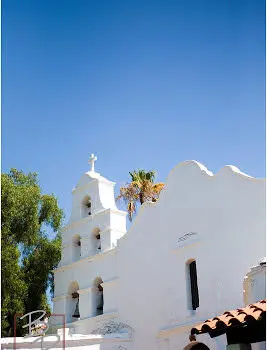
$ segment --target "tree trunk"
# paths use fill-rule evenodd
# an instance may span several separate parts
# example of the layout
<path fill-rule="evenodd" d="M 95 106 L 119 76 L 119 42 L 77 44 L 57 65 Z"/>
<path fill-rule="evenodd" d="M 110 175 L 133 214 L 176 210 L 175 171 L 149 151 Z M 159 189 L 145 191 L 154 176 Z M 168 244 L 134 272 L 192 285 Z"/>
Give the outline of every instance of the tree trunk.
<path fill-rule="evenodd" d="M 141 203 L 141 206 L 144 202 L 144 195 L 141 191 L 139 194 L 140 205 Z"/>

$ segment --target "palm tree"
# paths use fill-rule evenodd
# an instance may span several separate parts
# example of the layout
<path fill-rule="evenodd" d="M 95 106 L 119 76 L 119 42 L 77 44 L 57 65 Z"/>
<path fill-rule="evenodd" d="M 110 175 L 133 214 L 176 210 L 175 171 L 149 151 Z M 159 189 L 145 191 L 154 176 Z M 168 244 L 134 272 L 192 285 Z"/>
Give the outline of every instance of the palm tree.
<path fill-rule="evenodd" d="M 127 209 L 130 221 L 132 222 L 133 214 L 136 213 L 137 203 L 142 204 L 147 201 L 157 202 L 160 193 L 164 186 L 164 183 L 154 183 L 156 174 L 156 172 L 154 171 L 136 170 L 138 171 L 129 172 L 131 178 L 131 182 L 120 188 L 120 195 L 115 200 L 123 199 L 127 206 Z"/>

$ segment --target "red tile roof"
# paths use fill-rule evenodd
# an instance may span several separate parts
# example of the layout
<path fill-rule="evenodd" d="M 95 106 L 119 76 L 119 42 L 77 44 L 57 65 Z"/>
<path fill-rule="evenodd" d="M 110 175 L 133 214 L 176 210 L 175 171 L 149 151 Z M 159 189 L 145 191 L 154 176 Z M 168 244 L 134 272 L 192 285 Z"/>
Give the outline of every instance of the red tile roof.
<path fill-rule="evenodd" d="M 215 317 L 211 319 L 209 319 L 193 328 L 192 327 L 191 334 L 212 333 L 210 332 L 226 329 L 229 327 L 242 326 L 243 324 L 257 321 L 266 311 L 266 300 L 262 300 L 258 302 L 247 306 L 246 307 L 224 312 L 224 314 Z"/>

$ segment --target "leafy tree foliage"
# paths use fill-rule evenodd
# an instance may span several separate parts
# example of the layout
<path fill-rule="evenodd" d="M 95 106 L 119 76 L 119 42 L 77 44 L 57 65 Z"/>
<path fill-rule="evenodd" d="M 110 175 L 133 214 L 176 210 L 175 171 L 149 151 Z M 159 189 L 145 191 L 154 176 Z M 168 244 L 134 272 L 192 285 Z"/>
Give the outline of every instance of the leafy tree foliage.
<path fill-rule="evenodd" d="M 57 200 L 54 195 L 42 194 L 36 173 L 25 174 L 21 171 L 12 168 L 9 173 L 1 175 L 2 194 L 1 201 L 1 234 L 2 254 L 1 258 L 2 276 L 1 284 L 2 292 L 1 296 L 2 308 L 2 336 L 12 336 L 13 330 L 13 318 L 15 313 L 24 313 L 40 309 L 50 311 L 46 293 L 48 288 L 53 292 L 53 278 L 52 271 L 57 265 L 60 259 L 61 236 L 57 233 L 63 220 L 63 212 L 58 206 Z M 48 238 L 48 230 L 54 231 L 54 238 Z M 22 330 L 20 328 L 17 335 L 21 334 Z"/>

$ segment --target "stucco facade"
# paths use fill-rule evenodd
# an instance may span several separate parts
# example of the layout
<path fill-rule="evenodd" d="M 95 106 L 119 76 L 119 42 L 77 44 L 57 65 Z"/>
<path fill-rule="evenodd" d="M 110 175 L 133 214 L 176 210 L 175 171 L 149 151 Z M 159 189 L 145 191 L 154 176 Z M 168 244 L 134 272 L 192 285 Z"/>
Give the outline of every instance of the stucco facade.
<path fill-rule="evenodd" d="M 265 229 L 266 225 L 265 188 L 265 179 L 256 179 L 241 172 L 233 166 L 225 166 L 217 174 L 213 174 L 197 161 L 187 161 L 177 165 L 169 174 L 164 188 L 157 203 L 146 203 L 142 205 L 128 232 L 126 232 L 126 213 L 117 209 L 114 198 L 114 184 L 93 171 L 84 174 L 73 191 L 72 213 L 68 224 L 63 230 L 62 258 L 59 266 L 55 271 L 55 286 L 54 313 L 66 313 L 68 332 L 88 338 L 87 349 L 156 350 L 171 350 L 182 349 L 188 342 L 188 332 L 196 324 L 220 313 L 243 305 L 243 280 L 250 267 L 257 265 L 261 258 L 265 256 Z M 199 307 L 192 311 L 191 299 L 192 297 L 188 265 L 191 261 L 196 261 L 199 298 Z M 199 336 L 212 349 L 225 349 L 225 341 L 223 337 L 211 339 L 207 336 Z M 97 284 L 103 287 L 103 313 L 96 313 Z M 72 317 L 77 303 L 72 297 L 73 292 L 79 293 L 79 319 Z M 96 239 L 96 233 L 100 235 L 100 244 Z M 90 201 L 89 207 L 83 206 Z M 97 342 L 96 335 L 100 337 Z"/>
<path fill-rule="evenodd" d="M 253 178 L 240 172 L 236 167 L 226 166 L 214 175 L 202 165 L 194 161 L 180 163 L 171 171 L 157 203 L 146 203 L 142 206 L 129 231 L 126 233 L 126 217 L 124 212 L 118 211 L 115 204 L 113 188 L 114 184 L 95 173 L 88 173 L 83 176 L 73 192 L 73 209 L 69 224 L 63 231 L 63 256 L 61 267 L 55 271 L 56 291 L 54 312 L 69 315 L 75 310 L 68 310 L 69 287 L 74 280 L 79 287 L 80 301 L 80 319 L 69 326 L 76 332 L 86 334 L 93 332 L 95 326 L 107 323 L 109 319 L 126 324 L 134 330 L 130 345 L 132 349 L 154 349 L 159 348 L 174 349 L 179 345 L 180 349 L 187 341 L 188 334 L 186 330 L 199 321 L 243 304 L 243 294 L 242 281 L 249 268 L 257 263 L 265 254 L 265 180 Z M 199 307 L 194 311 L 190 306 L 190 287 L 187 263 L 196 260 L 199 295 Z M 94 317 L 94 280 L 98 277 L 102 279 L 104 302 L 103 315 Z M 72 238 L 78 233 L 81 237 L 81 259 L 70 264 Z M 100 227 L 101 252 L 93 255 L 92 233 L 95 227 Z M 92 215 L 82 218 L 82 201 L 87 195 L 92 199 Z M 74 320 L 67 316 L 68 321 Z"/>

